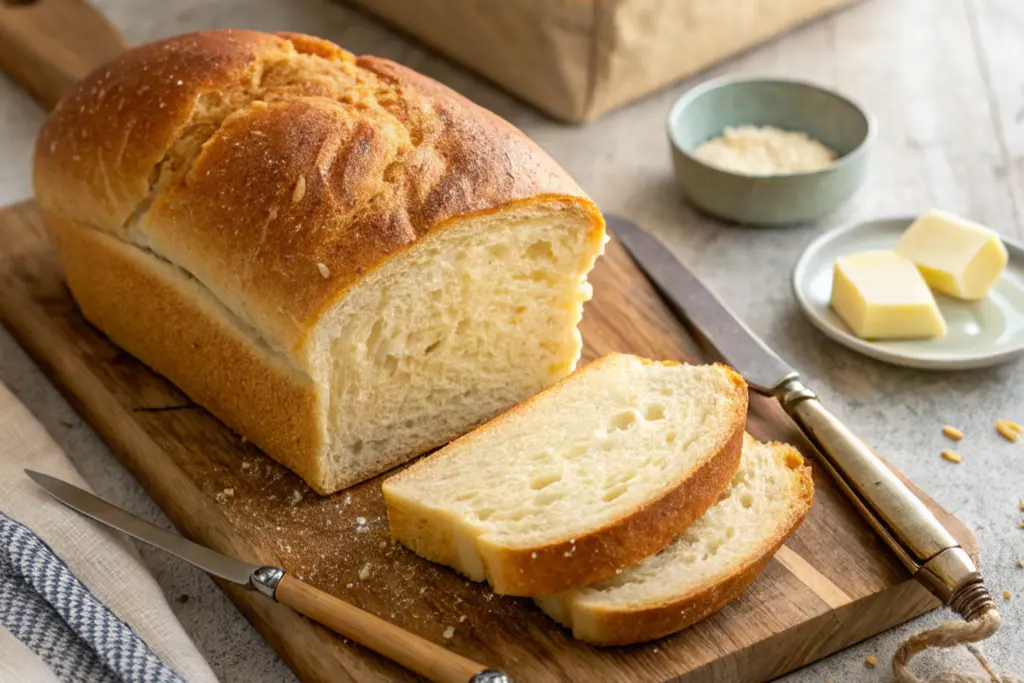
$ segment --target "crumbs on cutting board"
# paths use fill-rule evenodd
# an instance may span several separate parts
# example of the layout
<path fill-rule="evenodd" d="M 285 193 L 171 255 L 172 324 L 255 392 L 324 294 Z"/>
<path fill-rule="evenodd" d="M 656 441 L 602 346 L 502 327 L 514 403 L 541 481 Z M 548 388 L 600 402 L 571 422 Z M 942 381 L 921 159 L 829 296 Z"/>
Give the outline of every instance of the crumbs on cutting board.
<path fill-rule="evenodd" d="M 867 666 L 871 668 L 877 667 L 878 662 L 876 657 L 872 656 L 867 656 L 864 661 Z"/>
<path fill-rule="evenodd" d="M 453 626 L 448 626 L 444 631 L 442 635 L 446 639 L 450 639 L 454 636 L 455 630 Z"/>
<path fill-rule="evenodd" d="M 950 450 L 943 450 L 941 453 L 941 457 L 949 462 L 958 463 L 958 464 L 962 462 L 962 458 L 957 452 Z"/>
<path fill-rule="evenodd" d="M 359 571 L 358 575 L 360 580 L 366 580 L 370 578 L 372 569 L 371 568 L 371 564 L 367 561 Z"/>

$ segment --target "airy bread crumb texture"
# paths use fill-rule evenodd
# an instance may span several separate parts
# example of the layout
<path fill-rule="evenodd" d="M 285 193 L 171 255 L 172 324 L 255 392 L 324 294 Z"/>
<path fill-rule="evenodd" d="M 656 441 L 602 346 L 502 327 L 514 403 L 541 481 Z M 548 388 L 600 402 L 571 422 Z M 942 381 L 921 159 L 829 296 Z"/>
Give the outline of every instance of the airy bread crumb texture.
<path fill-rule="evenodd" d="M 746 408 L 746 389 L 742 379 L 723 366 L 684 366 L 649 362 L 632 356 L 614 355 L 596 361 L 559 384 L 384 482 L 383 489 L 393 535 L 426 558 L 451 565 L 474 580 L 488 579 L 497 592 L 536 596 L 556 584 L 583 585 L 594 575 L 612 576 L 616 569 L 655 551 L 713 503 L 736 469 Z M 606 534 L 618 533 L 630 525 L 619 548 Z"/>
<path fill-rule="evenodd" d="M 745 439 L 739 469 L 717 503 L 664 549 L 612 578 L 581 589 L 536 599 L 541 609 L 572 630 L 574 637 L 601 645 L 620 645 L 658 638 L 688 626 L 720 609 L 742 592 L 809 511 L 813 497 L 811 473 L 796 450 L 784 444 L 758 442 L 748 435 Z"/>

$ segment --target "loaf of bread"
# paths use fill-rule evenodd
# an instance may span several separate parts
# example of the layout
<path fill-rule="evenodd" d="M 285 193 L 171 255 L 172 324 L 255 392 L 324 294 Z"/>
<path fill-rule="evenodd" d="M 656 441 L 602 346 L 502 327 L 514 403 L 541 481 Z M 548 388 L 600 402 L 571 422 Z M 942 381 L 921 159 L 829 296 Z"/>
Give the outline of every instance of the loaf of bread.
<path fill-rule="evenodd" d="M 72 293 L 90 322 L 240 433 L 324 494 L 368 478 L 448 441 L 561 379 L 573 369 L 582 346 L 576 328 L 590 291 L 585 278 L 604 246 L 604 223 L 594 204 L 558 166 L 514 127 L 422 75 L 383 59 L 354 56 L 329 42 L 304 35 L 212 30 L 139 47 L 94 72 L 59 104 L 39 136 L 35 157 L 34 189 Z"/>
<path fill-rule="evenodd" d="M 487 580 L 498 593 L 533 596 L 550 594 L 602 580 L 660 550 L 714 504 L 735 473 L 739 464 L 747 404 L 747 388 L 742 378 L 725 366 L 693 366 L 653 362 L 627 355 L 611 355 L 591 363 L 562 382 L 386 480 L 383 489 L 392 535 L 424 558 L 451 566 L 473 580 Z"/>
<path fill-rule="evenodd" d="M 536 599 L 543 610 L 570 629 L 575 637 L 599 645 L 622 645 L 656 639 L 682 629 L 719 610 L 742 593 L 807 515 L 813 500 L 813 484 L 810 470 L 792 447 L 777 443 L 763 444 L 746 435 L 739 469 L 722 498 L 665 549 L 610 579 L 585 588 Z"/>

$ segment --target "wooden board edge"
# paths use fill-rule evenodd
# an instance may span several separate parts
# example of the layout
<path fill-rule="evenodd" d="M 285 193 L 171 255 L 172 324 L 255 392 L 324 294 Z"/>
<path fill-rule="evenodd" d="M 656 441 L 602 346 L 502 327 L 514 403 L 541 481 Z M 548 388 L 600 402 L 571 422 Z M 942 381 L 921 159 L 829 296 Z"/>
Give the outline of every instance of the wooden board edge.
<path fill-rule="evenodd" d="M 104 387 L 75 348 L 67 344 L 63 349 L 44 351 L 42 345 L 45 339 L 62 339 L 48 319 L 38 314 L 26 297 L 0 282 L 0 319 L 50 378 L 75 410 L 84 417 L 183 535 L 215 550 L 250 563 L 263 564 L 255 550 L 238 535 L 218 507 L 210 501 L 134 420 L 126 410 Z M 336 638 L 326 630 L 287 608 L 252 591 L 219 581 L 220 586 L 267 641 L 297 674 L 314 673 L 313 681 L 336 682 L 343 676 L 352 683 L 367 681 L 372 674 L 365 657 L 378 659 L 377 668 L 391 671 L 391 676 L 381 681 L 401 680 L 407 673 L 401 667 L 344 639 Z M 324 644 L 314 652 L 293 646 L 278 635 L 285 632 L 303 634 L 302 640 Z M 149 476 L 142 461 L 167 463 L 159 478 Z M 20 315 L 11 315 L 13 309 L 20 309 Z"/>
<path fill-rule="evenodd" d="M 820 614 L 760 642 L 756 648 L 747 647 L 729 657 L 711 662 L 666 683 L 762 683 L 784 675 L 909 621 L 942 605 L 929 592 L 915 580 L 910 579 L 885 590 L 849 603 L 841 607 L 827 609 Z"/>

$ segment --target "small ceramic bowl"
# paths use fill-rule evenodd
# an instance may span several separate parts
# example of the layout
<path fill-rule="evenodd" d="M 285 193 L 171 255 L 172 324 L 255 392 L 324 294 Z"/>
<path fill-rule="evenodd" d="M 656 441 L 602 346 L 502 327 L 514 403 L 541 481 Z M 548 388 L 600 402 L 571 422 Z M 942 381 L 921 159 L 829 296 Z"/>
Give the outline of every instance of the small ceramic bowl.
<path fill-rule="evenodd" d="M 668 135 L 673 148 L 673 162 L 678 183 L 694 205 L 710 214 L 736 222 L 755 225 L 777 225 L 803 223 L 816 220 L 831 212 L 852 196 L 864 181 L 875 125 L 869 113 L 849 99 L 834 92 L 803 82 L 767 79 L 728 78 L 708 81 L 688 91 L 672 105 L 667 121 Z M 836 151 L 839 157 L 832 166 L 816 171 L 764 176 L 747 175 L 713 166 L 695 157 L 693 151 L 704 142 L 721 134 L 725 128 L 740 125 L 772 126 L 786 130 L 804 132 Z"/>

